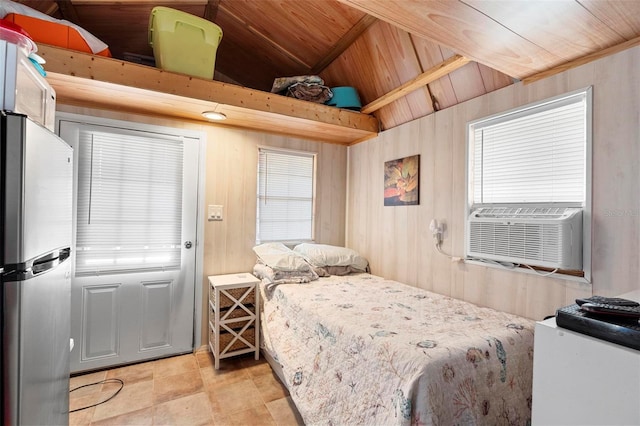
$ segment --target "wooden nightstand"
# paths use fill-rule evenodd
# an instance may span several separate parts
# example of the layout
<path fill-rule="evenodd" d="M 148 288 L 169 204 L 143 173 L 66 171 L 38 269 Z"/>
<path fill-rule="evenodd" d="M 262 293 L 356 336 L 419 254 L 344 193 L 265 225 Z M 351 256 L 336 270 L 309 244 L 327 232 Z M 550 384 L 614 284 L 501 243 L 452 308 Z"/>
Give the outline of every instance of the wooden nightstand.
<path fill-rule="evenodd" d="M 249 273 L 232 274 L 209 276 L 209 345 L 215 360 L 215 369 L 219 368 L 220 359 L 251 352 L 255 352 L 255 359 L 259 360 L 259 292 L 257 286 L 260 280 Z"/>

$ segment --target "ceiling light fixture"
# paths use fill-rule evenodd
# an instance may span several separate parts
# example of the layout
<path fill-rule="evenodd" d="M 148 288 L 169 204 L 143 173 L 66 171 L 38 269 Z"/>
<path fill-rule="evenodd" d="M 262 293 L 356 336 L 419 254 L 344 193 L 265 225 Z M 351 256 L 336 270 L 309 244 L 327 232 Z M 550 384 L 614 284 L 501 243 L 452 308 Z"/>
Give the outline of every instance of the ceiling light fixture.
<path fill-rule="evenodd" d="M 218 121 L 224 120 L 227 118 L 225 114 L 220 112 L 212 111 L 206 111 L 202 113 L 203 117 L 209 120 Z"/>

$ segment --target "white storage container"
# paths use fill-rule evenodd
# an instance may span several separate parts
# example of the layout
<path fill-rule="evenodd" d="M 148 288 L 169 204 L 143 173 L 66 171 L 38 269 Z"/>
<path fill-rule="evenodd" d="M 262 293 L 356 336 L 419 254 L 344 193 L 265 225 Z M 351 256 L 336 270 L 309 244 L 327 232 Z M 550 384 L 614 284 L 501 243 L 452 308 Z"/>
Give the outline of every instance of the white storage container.
<path fill-rule="evenodd" d="M 32 120 L 41 124 L 50 130 L 54 131 L 56 95 L 54 90 L 40 73 L 36 69 L 28 58 L 27 53 L 19 46 L 5 40 L 0 40 L 0 95 L 1 109 L 15 112 L 27 115 Z"/>

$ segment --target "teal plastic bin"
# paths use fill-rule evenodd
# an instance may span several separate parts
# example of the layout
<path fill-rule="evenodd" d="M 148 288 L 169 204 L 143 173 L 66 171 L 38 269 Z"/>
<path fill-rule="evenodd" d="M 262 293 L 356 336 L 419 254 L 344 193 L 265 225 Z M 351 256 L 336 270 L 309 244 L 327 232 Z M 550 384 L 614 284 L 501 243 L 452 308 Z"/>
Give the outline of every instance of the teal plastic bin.
<path fill-rule="evenodd" d="M 222 29 L 217 25 L 207 20 L 181 11 L 161 6 L 157 6 L 152 9 L 149 22 L 149 43 L 152 47 L 157 67 L 169 71 L 212 80 L 214 73 L 217 48 L 222 38 Z"/>
<path fill-rule="evenodd" d="M 326 102 L 326 105 L 358 111 L 362 110 L 361 109 L 361 102 L 356 89 L 353 87 L 347 86 L 342 87 L 335 87 L 331 88 L 333 96 L 330 100 Z"/>

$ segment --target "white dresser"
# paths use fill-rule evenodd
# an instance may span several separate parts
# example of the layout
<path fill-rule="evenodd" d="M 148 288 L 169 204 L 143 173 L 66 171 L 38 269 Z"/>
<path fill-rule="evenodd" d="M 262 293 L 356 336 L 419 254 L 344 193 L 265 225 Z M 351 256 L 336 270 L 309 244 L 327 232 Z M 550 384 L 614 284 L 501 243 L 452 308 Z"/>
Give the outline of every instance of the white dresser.
<path fill-rule="evenodd" d="M 535 329 L 532 410 L 532 424 L 541 426 L 560 425 L 640 425 L 640 351 L 629 348 L 556 326 L 555 317 L 538 323 Z"/>

